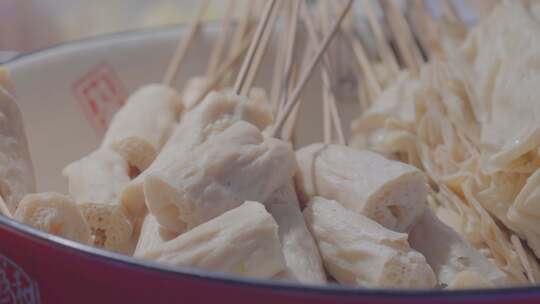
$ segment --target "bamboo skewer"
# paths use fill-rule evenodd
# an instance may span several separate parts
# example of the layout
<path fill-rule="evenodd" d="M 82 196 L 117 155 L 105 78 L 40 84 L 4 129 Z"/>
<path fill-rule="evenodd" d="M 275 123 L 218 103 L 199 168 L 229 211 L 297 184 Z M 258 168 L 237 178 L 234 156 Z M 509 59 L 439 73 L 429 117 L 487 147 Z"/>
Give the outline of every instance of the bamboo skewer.
<path fill-rule="evenodd" d="M 401 12 L 400 8 L 392 1 L 386 0 L 381 0 L 393 36 L 397 43 L 400 54 L 407 67 L 416 73 L 418 72 L 423 60 L 417 45 L 413 38 L 412 33 L 408 24 Z"/>
<path fill-rule="evenodd" d="M 204 89 L 196 99 L 193 105 L 194 106 L 203 100 L 206 95 L 211 92 L 213 88 L 217 86 L 222 79 L 229 71 L 242 57 L 242 56 L 249 46 L 251 42 L 248 35 L 240 45 L 240 47 L 236 49 L 236 53 L 229 57 L 225 63 L 221 65 L 215 73 L 211 75 Z"/>
<path fill-rule="evenodd" d="M 325 136 L 325 142 L 330 142 L 332 136 L 331 127 L 331 123 L 333 120 L 338 137 L 340 143 L 345 144 L 345 139 L 343 135 L 343 131 L 341 121 L 341 119 L 337 110 L 337 106 L 335 96 L 335 91 L 332 87 L 330 77 L 331 73 L 329 70 L 330 65 L 328 55 L 327 53 L 323 55 L 323 62 L 321 71 L 323 82 L 323 89 L 326 89 L 327 98 L 326 98 L 323 90 L 323 128 Z M 316 48 L 318 46 L 319 40 L 311 17 L 307 9 L 307 5 L 302 7 L 302 17 L 310 39 Z"/>
<path fill-rule="evenodd" d="M 293 80 L 289 86 L 289 97 L 294 89 L 293 82 L 296 84 L 298 81 L 298 76 L 307 66 L 311 58 L 311 54 L 315 47 L 312 43 L 308 43 L 303 51 L 301 64 L 294 69 Z M 301 99 L 293 109 L 287 124 L 286 123 L 284 127 L 282 133 L 283 139 L 287 141 L 294 141 L 294 132 L 299 111 L 301 103 Z"/>
<path fill-rule="evenodd" d="M 281 92 L 278 105 L 278 114 L 282 111 L 284 104 L 288 97 L 288 91 L 287 84 L 289 83 L 292 69 L 293 65 L 293 60 L 294 54 L 298 20 L 301 1 L 300 0 L 296 0 L 291 3 L 292 8 L 288 25 L 287 34 L 287 46 L 285 54 L 284 71 L 284 76 L 282 77 Z"/>
<path fill-rule="evenodd" d="M 269 24 L 264 31 L 262 39 L 261 44 L 257 49 L 252 67 L 249 71 L 244 87 L 244 89 L 241 93 L 241 95 L 247 95 L 249 88 L 251 88 L 255 79 L 260 66 L 262 60 L 266 52 L 268 44 L 272 35 L 274 26 L 278 17 L 279 9 L 281 2 L 278 2 L 275 9 L 272 12 L 270 19 Z"/>
<path fill-rule="evenodd" d="M 438 26 L 426 5 L 424 0 L 412 0 L 410 7 L 409 14 L 411 21 L 413 31 L 418 39 L 428 59 L 442 54 L 442 50 L 437 33 L 438 31 Z"/>
<path fill-rule="evenodd" d="M 271 14 L 275 6 L 276 0 L 269 0 L 265 8 L 264 13 L 258 25 L 255 35 L 249 48 L 247 54 L 235 83 L 234 87 L 234 91 L 236 94 L 240 94 L 242 90 L 256 51 L 260 43 L 265 29 L 268 23 Z"/>
<path fill-rule="evenodd" d="M 452 0 L 444 0 L 446 1 L 441 1 L 443 16 L 447 18 L 452 22 L 461 22 L 458 11 L 454 4 Z"/>
<path fill-rule="evenodd" d="M 400 68 L 397 59 L 385 36 L 383 31 L 382 26 L 374 10 L 372 3 L 373 0 L 364 0 L 363 3 L 370 27 L 375 37 L 377 47 L 380 55 L 383 62 L 387 68 L 393 75 L 398 75 Z"/>
<path fill-rule="evenodd" d="M 528 259 L 527 260 L 527 255 L 521 241 L 516 235 L 512 234 L 510 240 L 515 249 L 518 254 L 518 256 L 522 265 L 525 270 L 527 277 L 529 281 L 530 282 L 535 284 L 537 282 L 532 271 L 530 270 L 532 269 Z"/>
<path fill-rule="evenodd" d="M 224 50 L 227 40 L 227 34 L 228 34 L 231 22 L 231 18 L 236 6 L 236 0 L 228 0 L 227 8 L 222 20 L 221 26 L 220 33 L 217 38 L 213 48 L 212 52 L 207 69 L 206 75 L 209 76 L 215 72 L 218 66 L 219 62 Z"/>
<path fill-rule="evenodd" d="M 276 137 L 275 136 L 280 133 L 284 123 L 297 103 L 299 99 L 301 93 L 307 82 L 310 78 L 313 71 L 315 67 L 319 61 L 322 55 L 326 50 L 332 39 L 337 32 L 343 19 L 347 13 L 350 9 L 353 0 L 348 0 L 345 6 L 341 12 L 338 18 L 333 25 L 330 32 L 326 36 L 322 43 L 319 47 L 316 54 L 300 78 L 299 83 L 293 92 L 286 104 L 282 115 L 279 116 L 274 127 L 272 131 L 272 136 Z"/>
<path fill-rule="evenodd" d="M 186 55 L 188 50 L 192 43 L 199 28 L 202 19 L 208 7 L 209 1 L 207 0 L 201 0 L 199 3 L 199 7 L 196 15 L 192 22 L 191 22 L 188 34 L 186 38 L 180 40 L 169 64 L 163 79 L 163 83 L 167 85 L 172 85 L 177 74 L 179 67 L 183 61 Z"/>
<path fill-rule="evenodd" d="M 290 142 L 293 136 L 294 131 L 299 109 L 299 104 L 297 104 L 293 110 L 290 116 L 285 124 L 283 128 L 282 134 L 281 138 L 285 141 Z M 296 63 L 291 69 L 290 81 L 287 89 L 289 95 L 293 91 L 298 79 L 299 67 Z"/>
<path fill-rule="evenodd" d="M 379 97 L 382 92 L 382 88 L 378 81 L 376 76 L 372 65 L 368 58 L 365 50 L 363 46 L 353 33 L 349 31 L 345 31 L 345 35 L 350 46 L 356 58 L 356 60 L 366 80 L 370 99 L 374 100 Z"/>
<path fill-rule="evenodd" d="M 231 46 L 229 49 L 228 56 L 230 57 L 237 53 L 238 47 L 244 39 L 245 35 L 249 28 L 251 14 L 253 13 L 253 9 L 255 1 L 248 1 L 245 12 L 240 19 L 236 27 L 235 31 L 231 40 Z"/>
<path fill-rule="evenodd" d="M 278 114 L 279 106 L 281 91 L 283 85 L 283 81 L 282 79 L 285 72 L 284 71 L 286 51 L 287 40 L 288 40 L 287 34 L 280 36 L 276 52 L 277 52 L 275 61 L 274 62 L 274 68 L 272 81 L 271 96 L 272 106 L 273 112 L 276 116 Z"/>

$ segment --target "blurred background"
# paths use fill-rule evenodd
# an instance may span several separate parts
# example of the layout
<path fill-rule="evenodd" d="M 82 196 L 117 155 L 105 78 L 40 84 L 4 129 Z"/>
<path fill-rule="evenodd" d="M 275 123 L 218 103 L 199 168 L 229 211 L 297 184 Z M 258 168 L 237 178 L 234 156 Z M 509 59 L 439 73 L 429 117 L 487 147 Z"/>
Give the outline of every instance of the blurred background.
<path fill-rule="evenodd" d="M 127 30 L 178 24 L 187 21 L 194 11 L 196 7 L 197 0 L 96 0 L 89 1 L 65 0 L 0 0 L 0 52 L 12 51 L 23 53 L 46 47 L 66 41 L 97 35 Z M 492 0 L 456 0 L 454 2 L 464 20 L 474 21 L 475 12 L 482 6 L 488 5 Z M 207 21 L 219 18 L 227 4 L 226 0 L 213 0 L 206 16 Z M 248 0 L 236 0 L 236 10 L 239 15 Z M 437 7 L 437 2 L 450 0 L 425 0 L 432 7 Z M 356 14 L 362 14 L 360 0 L 356 4 Z M 395 0 L 403 4 L 405 0 Z"/>

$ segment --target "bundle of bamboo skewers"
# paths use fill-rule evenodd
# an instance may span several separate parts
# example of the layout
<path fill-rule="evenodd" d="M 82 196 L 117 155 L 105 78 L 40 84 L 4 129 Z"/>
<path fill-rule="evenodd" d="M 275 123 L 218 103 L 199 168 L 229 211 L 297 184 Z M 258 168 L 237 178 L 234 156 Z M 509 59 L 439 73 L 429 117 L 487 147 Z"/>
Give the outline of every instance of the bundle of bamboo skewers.
<path fill-rule="evenodd" d="M 202 0 L 184 39 L 180 40 L 161 84 L 146 85 L 133 94 L 113 120 L 101 146 L 86 157 L 67 166 L 63 173 L 69 180 L 69 196 L 51 193 L 28 194 L 23 200 L 0 210 L 20 221 L 55 234 L 103 248 L 176 266 L 189 266 L 247 276 L 321 284 L 330 280 L 362 287 L 408 288 L 454 288 L 495 287 L 535 283 L 540 274 L 534 210 L 534 184 L 540 158 L 531 146 L 522 155 L 500 154 L 484 147 L 482 139 L 496 137 L 483 129 L 491 123 L 476 112 L 482 92 L 476 92 L 471 76 L 485 77 L 483 67 L 491 50 L 481 48 L 482 34 L 500 40 L 502 29 L 490 31 L 492 19 L 524 17 L 532 28 L 537 26 L 532 4 L 502 3 L 472 29 L 462 21 L 451 1 L 442 1 L 442 17 L 437 21 L 423 0 L 409 1 L 404 11 L 393 0 L 359 0 L 355 3 L 364 12 L 376 52 L 371 54 L 359 32 L 351 0 L 318 2 L 273 0 L 251 1 L 239 21 L 232 18 L 237 2 L 229 0 L 204 75 L 193 77 L 179 93 L 172 87 L 200 27 L 208 2 Z M 320 73 L 323 142 L 298 149 L 295 134 L 298 117 L 304 113 L 301 107 L 320 106 L 301 99 L 303 90 L 314 73 Z M 355 71 L 359 118 L 353 122 L 350 139 L 340 112 L 342 69 Z M 254 86 L 263 60 L 276 33 L 274 64 L 270 94 Z M 42 208 L 72 213 L 69 220 L 60 217 L 53 223 L 35 222 L 35 210 Z M 517 52 L 510 46 L 498 55 L 504 63 L 506 52 Z M 494 84 L 488 79 L 482 89 L 490 90 Z M 97 176 L 102 181 L 97 195 L 95 180 Z"/>

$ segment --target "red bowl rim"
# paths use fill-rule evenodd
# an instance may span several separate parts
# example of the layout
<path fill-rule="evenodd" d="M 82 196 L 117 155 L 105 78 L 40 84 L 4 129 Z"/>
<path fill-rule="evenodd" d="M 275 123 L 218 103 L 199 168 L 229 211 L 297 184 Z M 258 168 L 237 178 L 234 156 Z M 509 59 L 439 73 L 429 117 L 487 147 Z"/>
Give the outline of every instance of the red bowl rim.
<path fill-rule="evenodd" d="M 189 267 L 169 267 L 165 265 L 150 261 L 139 260 L 132 257 L 104 250 L 52 235 L 25 225 L 7 217 L 0 215 L 0 226 L 12 231 L 13 233 L 32 238 L 48 246 L 59 247 L 75 254 L 80 254 L 92 259 L 103 259 L 108 263 L 117 264 L 126 267 L 133 267 L 143 271 L 160 273 L 165 275 L 180 276 L 192 279 L 211 281 L 219 283 L 238 285 L 247 287 L 264 288 L 284 290 L 297 293 L 312 293 L 331 296 L 402 298 L 431 298 L 435 297 L 448 299 L 467 298 L 496 298 L 514 296 L 531 296 L 535 294 L 540 294 L 540 285 L 486 289 L 447 290 L 443 289 L 419 289 L 415 290 L 395 289 L 371 289 L 355 288 L 337 284 L 319 285 L 305 285 L 293 282 L 276 281 L 260 279 L 251 279 L 215 272 L 211 272 Z M 7 67 L 20 61 L 68 46 L 83 45 L 98 41 L 128 39 L 143 34 L 148 34 L 170 30 L 182 31 L 182 25 L 172 25 L 152 28 L 129 30 L 83 38 L 57 44 L 35 51 L 19 55 L 3 63 Z M 206 26 L 216 26 L 217 22 L 208 22 Z"/>

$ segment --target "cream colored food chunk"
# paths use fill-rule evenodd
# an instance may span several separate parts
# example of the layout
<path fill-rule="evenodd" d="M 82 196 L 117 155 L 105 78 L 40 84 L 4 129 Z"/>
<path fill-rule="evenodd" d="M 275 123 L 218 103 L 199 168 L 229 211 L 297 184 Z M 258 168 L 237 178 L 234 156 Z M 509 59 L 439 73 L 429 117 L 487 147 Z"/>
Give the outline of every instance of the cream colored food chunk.
<path fill-rule="evenodd" d="M 294 154 L 288 144 L 273 138 L 264 138 L 258 128 L 246 122 L 240 121 L 188 152 L 178 157 L 172 165 L 158 172 L 149 174 L 144 181 L 144 190 L 147 206 L 161 225 L 174 232 L 183 231 L 186 227 L 190 229 L 242 204 L 246 200 L 266 201 L 274 191 L 292 177 L 296 169 Z"/>
<path fill-rule="evenodd" d="M 480 274 L 476 272 L 472 271 L 462 271 L 456 275 L 452 281 L 448 286 L 448 289 L 468 289 L 487 288 L 491 288 L 496 287 L 492 283 Z"/>
<path fill-rule="evenodd" d="M 347 209 L 335 201 L 330 201 L 320 197 L 314 197 L 303 212 L 306 222 L 317 242 L 327 271 L 339 282 L 343 284 L 366 287 L 413 288 L 430 288 L 436 285 L 435 275 L 423 256 L 409 247 L 406 234 L 391 231 L 362 215 Z"/>
<path fill-rule="evenodd" d="M 87 222 L 75 203 L 67 196 L 51 192 L 44 192 L 46 193 L 30 194 L 25 196 L 21 202 L 14 216 L 17 221 L 48 233 L 85 244 L 91 244 L 91 239 L 90 230 Z"/>
<path fill-rule="evenodd" d="M 442 223 L 430 210 L 427 210 L 409 234 L 409 241 L 412 247 L 423 254 L 437 275 L 439 283 L 443 286 L 449 286 L 458 284 L 458 274 L 464 271 L 474 272 L 477 273 L 487 281 L 494 285 L 503 285 L 507 279 L 507 275 L 480 253 L 467 241 L 451 228 Z"/>
<path fill-rule="evenodd" d="M 332 145 L 314 144 L 296 151 L 299 169 L 296 177 L 296 183 L 300 199 L 304 203 L 314 196 L 320 196 L 340 202 L 343 206 L 366 216 L 374 220 L 389 229 L 402 232 L 407 231 L 423 213 L 426 207 L 427 183 L 425 175 L 415 167 L 398 162 L 389 160 L 373 152 L 358 150 L 339 145 Z"/>
<path fill-rule="evenodd" d="M 102 144 L 102 147 L 110 148 L 116 151 L 125 158 L 128 163 L 142 171 L 146 169 L 153 161 L 165 143 L 171 132 L 182 106 L 181 99 L 177 92 L 173 89 L 167 86 L 159 84 L 151 84 L 141 88 L 131 95 L 124 106 L 115 115 L 108 129 Z"/>
<path fill-rule="evenodd" d="M 176 266 L 186 266 L 258 278 L 270 278 L 285 270 L 285 264 L 278 235 L 278 228 L 276 222 L 260 203 L 252 202 L 245 203 L 171 240 L 144 254 L 143 258 Z"/>
<path fill-rule="evenodd" d="M 108 149 L 100 149 L 77 161 L 70 164 L 63 170 L 63 174 L 68 180 L 68 186 L 70 195 L 78 202 L 83 202 L 116 203 L 119 199 L 119 194 L 130 180 L 129 175 L 129 164 L 117 153 Z"/>
<path fill-rule="evenodd" d="M 35 192 L 36 188 L 33 167 L 30 156 L 22 119 L 20 111 L 10 95 L 0 87 L 0 195 L 3 199 L 10 213 L 14 214 L 20 201 L 26 194 Z"/>
<path fill-rule="evenodd" d="M 286 275 L 287 278 L 306 284 L 322 284 L 326 282 L 326 275 L 322 263 L 318 248 L 313 237 L 307 228 L 301 211 L 294 187 L 293 182 L 291 181 L 275 191 L 265 204 L 268 210 L 278 224 L 280 238 L 288 272 Z"/>
<path fill-rule="evenodd" d="M 128 163 L 116 152 L 103 148 L 92 153 L 84 158 L 69 165 L 64 169 L 63 173 L 68 179 L 70 194 L 79 205 L 91 229 L 95 246 L 122 253 L 130 253 L 133 248 L 132 240 L 133 228 L 132 220 L 124 208 L 119 202 L 120 193 L 130 180 Z"/>
<path fill-rule="evenodd" d="M 143 189 L 143 182 L 145 177 L 152 173 L 158 172 L 172 165 L 188 151 L 201 144 L 214 135 L 220 132 L 237 121 L 244 120 L 253 124 L 262 130 L 272 122 L 271 110 L 265 105 L 237 95 L 212 92 L 194 109 L 185 113 L 180 123 L 175 126 L 173 133 L 156 159 L 149 168 L 130 183 L 123 191 L 121 201 L 131 214 L 141 216 L 145 214 L 145 201 Z"/>
<path fill-rule="evenodd" d="M 162 244 L 175 238 L 178 234 L 169 231 L 161 227 L 153 215 L 149 214 L 144 218 L 141 229 L 140 234 L 134 254 L 135 257 L 139 257 L 143 256 L 148 251 L 153 250 L 158 247 Z"/>

